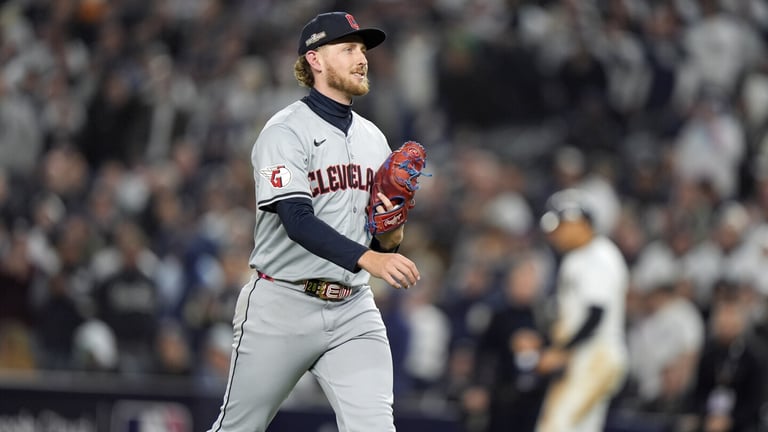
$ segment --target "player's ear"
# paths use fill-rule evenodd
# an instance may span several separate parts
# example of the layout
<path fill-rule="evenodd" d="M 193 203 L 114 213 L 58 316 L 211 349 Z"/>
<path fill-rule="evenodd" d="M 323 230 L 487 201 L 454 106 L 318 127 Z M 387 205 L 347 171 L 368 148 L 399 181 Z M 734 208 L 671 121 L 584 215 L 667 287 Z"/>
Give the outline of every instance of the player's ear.
<path fill-rule="evenodd" d="M 313 70 L 320 70 L 322 69 L 319 52 L 315 50 L 309 50 L 305 55 L 307 62 Z"/>

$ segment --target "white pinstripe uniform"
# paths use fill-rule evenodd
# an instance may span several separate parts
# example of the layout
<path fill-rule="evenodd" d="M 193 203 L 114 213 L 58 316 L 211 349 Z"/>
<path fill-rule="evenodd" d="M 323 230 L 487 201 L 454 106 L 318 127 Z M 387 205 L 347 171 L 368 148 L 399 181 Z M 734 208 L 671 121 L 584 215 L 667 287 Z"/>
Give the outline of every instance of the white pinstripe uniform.
<path fill-rule="evenodd" d="M 628 282 L 628 270 L 624 259 L 616 245 L 605 237 L 597 236 L 584 246 L 565 254 L 558 274 L 557 291 L 558 317 L 552 332 L 552 338 L 555 343 L 563 343 L 571 339 L 585 321 L 590 304 L 600 307 L 604 310 L 601 320 L 591 336 L 574 347 L 572 356 L 563 376 L 550 384 L 536 430 L 540 432 L 602 432 L 610 399 L 620 387 L 626 374 L 627 358 L 624 323 L 625 317 L 625 299 Z"/>

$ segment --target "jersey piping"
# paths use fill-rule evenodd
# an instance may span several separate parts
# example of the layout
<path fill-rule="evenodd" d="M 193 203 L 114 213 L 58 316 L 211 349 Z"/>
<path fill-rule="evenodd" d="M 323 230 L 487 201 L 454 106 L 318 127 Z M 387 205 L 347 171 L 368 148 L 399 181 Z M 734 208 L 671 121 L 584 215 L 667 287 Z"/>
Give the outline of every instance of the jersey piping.
<path fill-rule="evenodd" d="M 266 200 L 261 201 L 257 204 L 259 209 L 271 212 L 275 212 L 274 204 L 279 201 L 290 198 L 307 198 L 311 199 L 312 197 L 309 193 L 300 191 L 296 191 L 283 194 L 276 195 Z"/>

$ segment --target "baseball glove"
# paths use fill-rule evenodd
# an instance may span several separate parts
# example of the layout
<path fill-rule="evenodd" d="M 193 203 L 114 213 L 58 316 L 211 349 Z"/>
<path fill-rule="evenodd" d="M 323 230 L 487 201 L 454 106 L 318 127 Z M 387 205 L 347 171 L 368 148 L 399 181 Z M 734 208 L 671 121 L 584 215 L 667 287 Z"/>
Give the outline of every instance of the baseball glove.
<path fill-rule="evenodd" d="M 384 233 L 394 230 L 406 222 L 408 211 L 415 206 L 414 194 L 419 187 L 416 180 L 422 175 L 431 176 L 422 172 L 426 164 L 426 152 L 422 145 L 414 141 L 407 141 L 399 148 L 391 153 L 375 173 L 369 203 L 366 209 L 367 218 L 366 227 L 372 235 Z M 391 210 L 377 213 L 377 208 L 384 207 L 382 202 L 377 196 L 379 192 L 388 198 L 395 207 Z"/>

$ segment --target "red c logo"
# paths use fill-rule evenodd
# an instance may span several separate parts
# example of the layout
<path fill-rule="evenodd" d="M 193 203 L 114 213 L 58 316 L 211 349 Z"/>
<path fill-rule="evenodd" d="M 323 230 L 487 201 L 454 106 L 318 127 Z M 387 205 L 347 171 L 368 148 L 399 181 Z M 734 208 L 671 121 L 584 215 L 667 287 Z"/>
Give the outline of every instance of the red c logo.
<path fill-rule="evenodd" d="M 355 18 L 350 14 L 346 14 L 345 16 L 347 20 L 351 27 L 355 29 L 355 30 L 359 30 L 359 26 L 356 22 Z"/>

